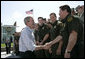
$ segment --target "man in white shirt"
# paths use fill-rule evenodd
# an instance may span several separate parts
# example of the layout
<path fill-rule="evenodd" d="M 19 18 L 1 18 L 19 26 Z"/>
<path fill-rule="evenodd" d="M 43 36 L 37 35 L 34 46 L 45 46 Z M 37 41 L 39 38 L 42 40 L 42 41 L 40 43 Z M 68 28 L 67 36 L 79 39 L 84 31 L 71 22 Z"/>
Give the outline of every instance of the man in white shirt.
<path fill-rule="evenodd" d="M 39 46 L 35 45 L 35 40 L 33 32 L 34 25 L 34 21 L 32 17 L 29 16 L 25 18 L 24 21 L 24 22 L 26 26 L 21 32 L 21 35 L 19 41 L 19 46 L 20 56 L 26 58 L 34 58 L 35 56 L 33 52 L 35 50 L 45 49 L 45 45 L 37 45 Z"/>

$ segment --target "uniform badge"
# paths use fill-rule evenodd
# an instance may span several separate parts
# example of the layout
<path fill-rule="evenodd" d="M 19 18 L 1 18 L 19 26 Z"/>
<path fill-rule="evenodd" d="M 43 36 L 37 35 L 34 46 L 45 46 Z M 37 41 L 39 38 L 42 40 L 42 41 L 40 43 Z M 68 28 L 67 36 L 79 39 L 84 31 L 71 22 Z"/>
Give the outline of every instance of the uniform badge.
<path fill-rule="evenodd" d="M 66 24 L 64 23 L 60 24 L 63 26 L 60 27 L 62 27 L 61 31 L 63 31 L 65 28 Z M 61 32 L 60 31 L 60 33 L 61 33 Z"/>

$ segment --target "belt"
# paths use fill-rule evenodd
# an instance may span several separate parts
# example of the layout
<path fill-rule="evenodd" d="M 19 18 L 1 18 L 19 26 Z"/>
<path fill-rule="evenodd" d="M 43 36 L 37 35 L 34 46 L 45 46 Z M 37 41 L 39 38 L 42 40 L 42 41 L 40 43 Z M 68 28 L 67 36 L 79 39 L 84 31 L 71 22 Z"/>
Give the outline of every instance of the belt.
<path fill-rule="evenodd" d="M 29 53 L 33 53 L 34 52 L 27 50 L 29 51 L 22 52 L 20 51 L 21 54 Z"/>
<path fill-rule="evenodd" d="M 35 57 L 34 52 L 30 51 L 21 52 L 20 50 L 20 56 L 30 58 Z"/>

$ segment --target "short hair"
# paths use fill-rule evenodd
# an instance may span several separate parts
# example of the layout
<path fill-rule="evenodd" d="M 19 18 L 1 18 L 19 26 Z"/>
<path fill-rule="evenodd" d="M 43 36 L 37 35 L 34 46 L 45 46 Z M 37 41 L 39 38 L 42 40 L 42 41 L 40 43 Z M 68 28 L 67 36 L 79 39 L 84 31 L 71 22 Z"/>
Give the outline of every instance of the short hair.
<path fill-rule="evenodd" d="M 64 6 L 60 6 L 59 8 L 64 11 L 65 10 L 67 10 L 68 13 L 71 14 L 71 8 L 67 5 L 62 5 Z"/>
<path fill-rule="evenodd" d="M 24 20 L 25 26 L 27 21 L 29 22 L 31 17 L 29 16 L 28 16 L 24 18 Z"/>
<path fill-rule="evenodd" d="M 46 18 L 43 18 L 44 21 L 46 21 Z"/>
<path fill-rule="evenodd" d="M 56 17 L 56 14 L 55 13 L 51 13 L 50 16 L 53 15 Z"/>
<path fill-rule="evenodd" d="M 75 9 L 76 9 L 77 12 L 79 10 L 77 9 L 83 8 L 84 5 L 80 6 L 79 4 Z"/>
<path fill-rule="evenodd" d="M 43 17 L 38 17 L 38 20 L 41 19 L 43 20 Z"/>

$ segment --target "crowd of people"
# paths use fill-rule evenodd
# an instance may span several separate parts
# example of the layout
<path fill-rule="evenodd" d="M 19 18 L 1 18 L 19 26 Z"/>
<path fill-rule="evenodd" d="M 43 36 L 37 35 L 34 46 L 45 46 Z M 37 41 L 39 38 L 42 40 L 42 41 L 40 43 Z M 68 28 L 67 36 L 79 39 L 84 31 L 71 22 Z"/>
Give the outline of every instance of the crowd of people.
<path fill-rule="evenodd" d="M 83 6 L 79 6 L 75 8 L 76 10 L 76 12 L 75 12 L 73 7 L 73 9 L 69 8 L 71 7 L 67 5 L 63 5 L 58 8 L 60 8 L 59 13 L 59 20 L 57 20 L 57 16 L 56 13 L 50 13 L 50 19 L 46 20 L 46 18 L 40 17 L 38 17 L 38 23 L 35 23 L 33 18 L 30 16 L 25 17 L 24 22 L 26 26 L 21 32 L 19 40 L 19 54 L 21 57 L 22 58 L 84 58 L 84 4 Z"/>

